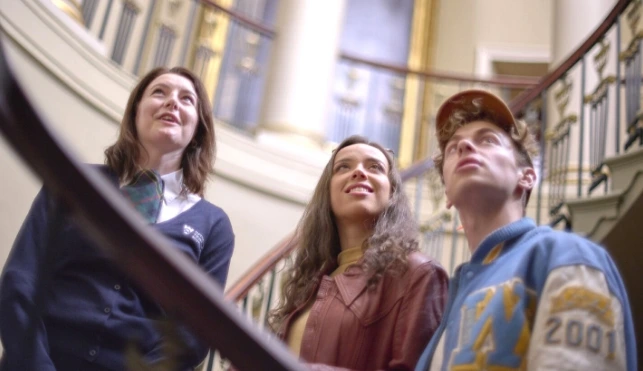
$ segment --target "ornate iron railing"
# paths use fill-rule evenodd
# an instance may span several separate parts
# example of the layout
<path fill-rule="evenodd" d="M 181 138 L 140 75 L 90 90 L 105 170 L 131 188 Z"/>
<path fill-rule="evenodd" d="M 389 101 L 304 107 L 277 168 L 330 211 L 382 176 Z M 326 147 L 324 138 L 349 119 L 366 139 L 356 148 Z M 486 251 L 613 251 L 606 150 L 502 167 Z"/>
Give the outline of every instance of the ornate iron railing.
<path fill-rule="evenodd" d="M 574 226 L 566 206 L 568 200 L 586 197 L 598 190 L 601 184 L 604 195 L 609 192 L 609 170 L 605 163 L 605 159 L 631 149 L 636 140 L 643 145 L 640 105 L 641 76 L 640 47 L 642 31 L 639 31 L 640 1 L 619 0 L 606 18 L 575 52 L 535 87 L 526 91 L 510 104 L 515 114 L 521 116 L 530 115 L 537 118 L 541 140 L 540 174 L 543 181 L 539 182 L 537 196 L 539 205 L 542 197 L 547 197 L 551 225 L 559 225 L 562 221 L 568 229 Z M 626 49 L 622 50 L 622 20 L 627 19 L 631 41 Z M 548 108 L 548 102 L 555 102 L 556 110 Z M 621 122 L 621 111 L 625 112 L 625 126 Z M 593 63 L 594 72 L 588 70 L 588 63 Z"/>

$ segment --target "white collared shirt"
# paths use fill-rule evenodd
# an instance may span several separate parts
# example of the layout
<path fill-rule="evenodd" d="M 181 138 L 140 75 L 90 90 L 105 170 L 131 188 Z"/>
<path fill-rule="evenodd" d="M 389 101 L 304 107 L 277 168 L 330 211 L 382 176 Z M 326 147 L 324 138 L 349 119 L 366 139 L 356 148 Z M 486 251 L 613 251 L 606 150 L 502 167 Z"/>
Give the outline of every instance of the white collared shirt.
<path fill-rule="evenodd" d="M 182 193 L 183 183 L 183 174 L 182 169 L 177 170 L 177 171 L 163 175 L 161 177 L 164 183 L 163 200 L 157 221 L 157 223 L 164 222 L 173 218 L 186 211 L 196 204 L 202 198 L 199 196 L 186 191 Z"/>

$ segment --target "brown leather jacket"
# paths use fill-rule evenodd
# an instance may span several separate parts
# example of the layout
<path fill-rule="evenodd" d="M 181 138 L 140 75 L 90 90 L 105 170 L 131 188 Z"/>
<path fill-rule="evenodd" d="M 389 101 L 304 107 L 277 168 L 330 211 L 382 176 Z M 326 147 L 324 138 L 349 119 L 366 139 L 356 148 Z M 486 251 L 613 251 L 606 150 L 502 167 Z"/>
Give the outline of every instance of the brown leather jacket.
<path fill-rule="evenodd" d="M 408 271 L 401 275 L 385 274 L 373 290 L 366 289 L 367 278 L 359 264 L 349 267 L 344 273 L 333 278 L 325 275 L 322 279 L 304 331 L 300 356 L 303 361 L 308 362 L 313 370 L 413 370 L 422 352 L 440 323 L 446 302 L 448 279 L 446 272 L 438 264 L 419 253 L 411 253 L 409 257 Z M 304 306 L 288 316 L 284 324 L 282 338 L 288 333 L 292 321 Z"/>

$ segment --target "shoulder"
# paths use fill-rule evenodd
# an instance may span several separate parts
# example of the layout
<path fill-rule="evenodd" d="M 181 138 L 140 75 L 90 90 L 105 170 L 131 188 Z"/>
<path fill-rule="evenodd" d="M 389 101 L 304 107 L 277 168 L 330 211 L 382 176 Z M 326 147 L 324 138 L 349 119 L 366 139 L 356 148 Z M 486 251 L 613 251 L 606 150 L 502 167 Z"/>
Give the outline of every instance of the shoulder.
<path fill-rule="evenodd" d="M 226 212 L 221 208 L 213 204 L 205 199 L 201 199 L 194 207 L 195 208 L 194 213 L 190 213 L 190 218 L 197 220 L 208 225 L 219 232 L 223 230 L 228 231 L 232 234 L 232 228 L 230 219 Z"/>
<path fill-rule="evenodd" d="M 444 274 L 446 277 L 446 272 L 439 262 L 435 260 L 428 257 L 419 251 L 411 252 L 407 257 L 408 266 L 407 275 L 414 276 L 420 274 L 428 274 L 432 272 L 435 272 L 439 274 Z"/>
<path fill-rule="evenodd" d="M 530 248 L 539 250 L 547 256 L 551 268 L 561 265 L 580 264 L 599 267 L 611 260 L 607 251 L 601 246 L 596 243 L 574 233 L 553 230 L 549 228 L 538 227 L 541 231 L 525 242 Z"/>
<path fill-rule="evenodd" d="M 219 214 L 226 215 L 225 211 L 220 207 L 212 203 L 203 197 L 200 202 L 201 203 L 203 208 L 208 212 L 215 214 Z"/>

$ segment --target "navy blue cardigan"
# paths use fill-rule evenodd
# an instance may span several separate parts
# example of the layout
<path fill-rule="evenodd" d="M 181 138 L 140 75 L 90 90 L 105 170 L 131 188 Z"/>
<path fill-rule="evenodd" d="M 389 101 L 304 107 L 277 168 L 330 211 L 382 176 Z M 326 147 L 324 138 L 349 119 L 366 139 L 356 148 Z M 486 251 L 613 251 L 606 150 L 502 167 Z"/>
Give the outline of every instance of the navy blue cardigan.
<path fill-rule="evenodd" d="M 128 343 L 134 341 L 148 362 L 155 362 L 164 357 L 161 350 L 162 336 L 159 332 L 158 321 L 166 317 L 163 309 L 130 282 L 116 269 L 102 252 L 87 239 L 84 232 L 66 215 L 56 215 L 62 220 L 61 227 L 51 237 L 47 237 L 48 224 L 53 220 L 49 216 L 51 200 L 44 188 L 37 195 L 16 239 L 0 279 L 0 336 L 5 350 L 0 370 L 32 370 L 103 369 L 124 370 L 123 350 Z M 173 242 L 175 246 L 193 260 L 223 287 L 226 281 L 230 260 L 234 245 L 234 236 L 229 219 L 222 209 L 202 199 L 191 208 L 174 218 L 153 226 Z M 42 316 L 30 319 L 29 313 L 33 313 L 35 285 L 38 267 L 44 257 L 44 249 L 47 244 L 53 249 L 52 276 L 47 288 Z M 181 359 L 182 368 L 192 368 L 205 358 L 207 350 L 191 333 L 181 327 L 182 342 L 188 350 Z M 33 356 L 25 360 L 27 353 L 23 339 L 28 326 L 36 326 Z M 118 179 L 113 175 L 108 174 L 116 186 Z"/>

